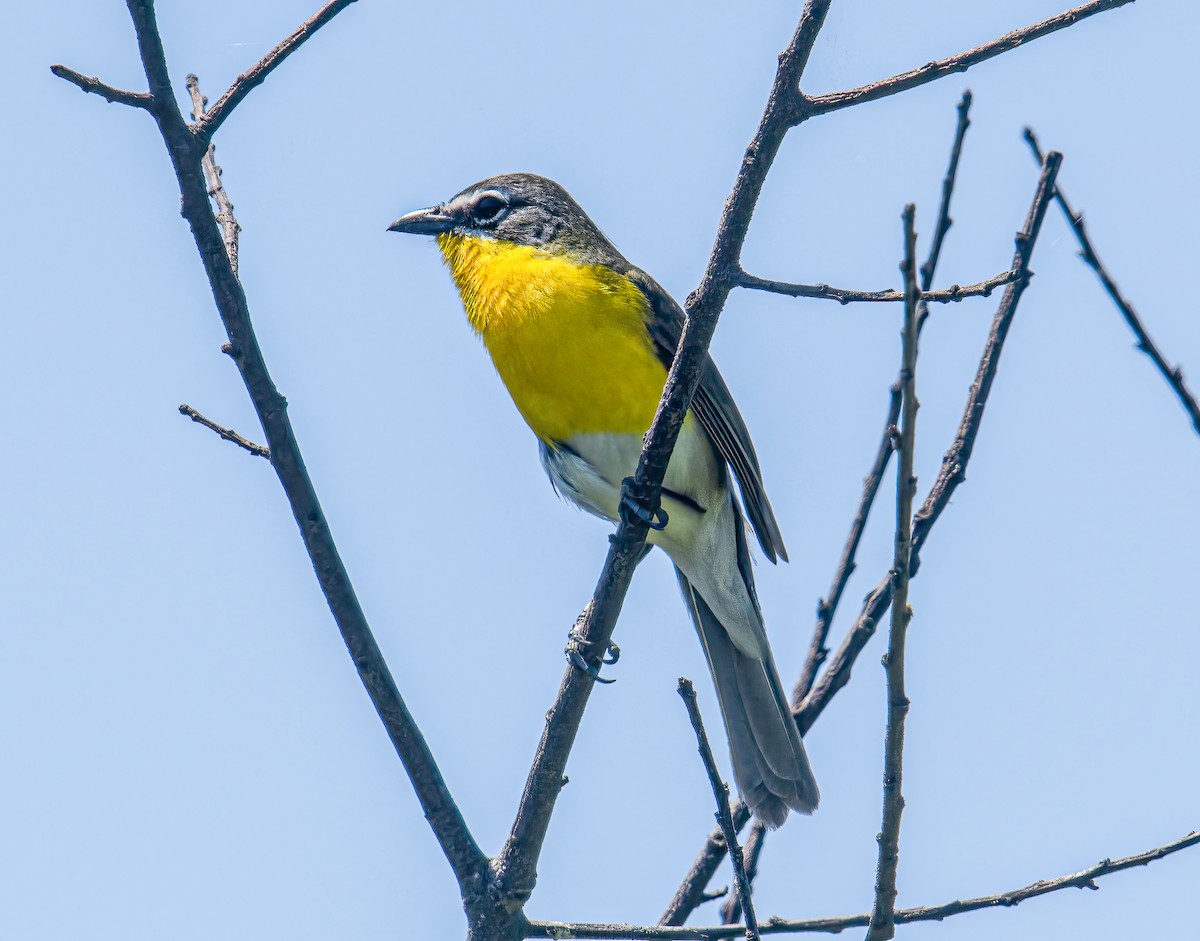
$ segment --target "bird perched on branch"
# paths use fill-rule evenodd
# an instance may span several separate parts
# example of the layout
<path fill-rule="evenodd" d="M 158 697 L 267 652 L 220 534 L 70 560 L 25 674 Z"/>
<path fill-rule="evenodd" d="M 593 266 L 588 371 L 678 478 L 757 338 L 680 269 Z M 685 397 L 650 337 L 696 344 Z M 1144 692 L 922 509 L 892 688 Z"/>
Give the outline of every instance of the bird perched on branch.
<path fill-rule="evenodd" d="M 687 608 L 702 642 L 718 695 L 739 791 L 755 815 L 770 827 L 782 825 L 790 809 L 809 814 L 818 804 L 818 790 L 769 647 L 753 580 L 745 523 L 730 484 L 730 470 L 738 482 L 744 507 L 762 550 L 770 560 L 787 557 L 780 531 L 765 493 L 759 464 L 748 432 L 729 391 L 711 359 L 706 356 L 701 379 L 666 472 L 659 506 L 651 506 L 622 485 L 634 472 L 682 332 L 685 314 L 660 285 L 622 256 L 561 185 L 533 174 L 509 174 L 483 180 L 439 205 L 400 216 L 388 231 L 434 236 L 459 291 L 470 324 L 481 337 L 515 405 L 538 438 L 542 462 L 557 492 L 587 511 L 613 521 L 634 513 L 650 526 L 648 542 L 661 547 L 674 563 Z"/>

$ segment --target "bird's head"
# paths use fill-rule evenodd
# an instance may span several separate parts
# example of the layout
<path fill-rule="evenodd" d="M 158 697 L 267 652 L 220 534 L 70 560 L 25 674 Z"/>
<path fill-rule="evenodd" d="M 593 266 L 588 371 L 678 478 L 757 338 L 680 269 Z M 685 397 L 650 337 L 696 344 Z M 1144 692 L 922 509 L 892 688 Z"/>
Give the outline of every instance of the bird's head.
<path fill-rule="evenodd" d="M 483 238 L 539 249 L 559 254 L 572 254 L 590 262 L 607 263 L 617 253 L 592 221 L 562 186 L 552 180 L 533 174 L 515 173 L 491 177 L 466 188 L 445 202 L 402 215 L 388 227 L 388 231 L 413 234 Z"/>

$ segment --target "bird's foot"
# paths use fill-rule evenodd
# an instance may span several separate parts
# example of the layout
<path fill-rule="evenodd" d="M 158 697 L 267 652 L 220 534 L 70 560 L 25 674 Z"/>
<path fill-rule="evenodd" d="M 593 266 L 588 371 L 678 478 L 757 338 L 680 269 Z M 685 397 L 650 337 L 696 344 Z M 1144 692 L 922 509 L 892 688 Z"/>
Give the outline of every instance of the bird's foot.
<path fill-rule="evenodd" d="M 620 659 L 620 649 L 617 644 L 611 642 L 607 645 L 605 654 L 597 662 L 589 662 L 584 654 L 585 646 L 582 639 L 574 627 L 570 633 L 568 643 L 564 652 L 567 660 L 573 666 L 590 677 L 596 682 L 604 684 L 612 684 L 616 679 L 600 677 L 599 673 L 602 666 L 614 664 Z"/>
<path fill-rule="evenodd" d="M 622 482 L 622 488 L 619 506 L 619 513 L 622 521 L 629 525 L 634 525 L 635 519 L 653 530 L 660 531 L 665 529 L 669 520 L 668 513 L 660 506 L 660 494 L 653 491 L 651 487 L 640 483 L 633 477 L 625 477 Z"/>

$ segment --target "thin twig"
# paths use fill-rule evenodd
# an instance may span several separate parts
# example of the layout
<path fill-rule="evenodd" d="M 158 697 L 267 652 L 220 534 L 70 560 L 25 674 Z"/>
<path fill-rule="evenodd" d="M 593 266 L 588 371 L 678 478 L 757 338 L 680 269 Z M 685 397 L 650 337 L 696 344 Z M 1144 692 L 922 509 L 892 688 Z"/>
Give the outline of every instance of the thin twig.
<path fill-rule="evenodd" d="M 793 711 L 799 710 L 803 701 L 816 681 L 817 673 L 828 657 L 829 649 L 826 645 L 830 628 L 848 581 L 857 567 L 855 557 L 873 505 L 894 448 L 893 431 L 900 417 L 901 391 L 898 382 L 891 387 L 889 404 L 884 427 L 872 466 L 864 479 L 862 493 L 828 593 L 818 601 L 816 623 L 800 678 L 793 691 L 792 700 Z"/>
<path fill-rule="evenodd" d="M 856 88 L 806 98 L 796 119 L 801 120 L 892 95 L 926 84 L 951 74 L 962 72 L 973 66 L 1097 14 L 1126 5 L 1134 0 L 1093 0 L 1033 25 L 1012 31 L 992 41 L 947 58 L 930 62 L 918 68 Z"/>
<path fill-rule="evenodd" d="M 954 442 L 944 458 L 941 471 L 923 506 L 914 519 L 912 565 L 914 572 L 919 565 L 920 552 L 930 527 L 949 503 L 951 493 L 965 478 L 965 470 L 971 456 L 988 396 L 998 368 L 1000 354 L 1019 300 L 1030 280 L 1029 260 L 1049 202 L 1055 191 L 1055 182 L 1062 159 L 1061 153 L 1050 151 L 1043 162 L 1038 194 L 1025 227 L 1016 237 L 1017 248 L 1013 267 L 1019 270 L 1021 277 L 1007 288 L 996 315 L 986 349 L 971 390 L 971 396 Z"/>
<path fill-rule="evenodd" d="M 1098 889 L 1097 879 L 1117 872 L 1151 863 L 1200 843 L 1200 833 L 1192 832 L 1182 838 L 1148 851 L 1116 860 L 1105 859 L 1090 868 L 1049 880 L 1041 880 L 1013 890 L 981 897 L 956 900 L 938 905 L 897 910 L 894 917 L 897 924 L 943 920 L 963 913 L 992 908 L 1013 907 L 1029 899 L 1069 888 Z M 533 938 L 609 939 L 615 941 L 714 941 L 738 936 L 742 929 L 732 925 L 683 927 L 529 921 L 525 937 Z M 796 920 L 772 918 L 760 926 L 760 934 L 839 933 L 847 929 L 868 926 L 871 917 L 870 912 L 849 916 Z"/>
<path fill-rule="evenodd" d="M 965 89 L 956 108 L 957 116 L 956 128 L 948 168 L 943 181 L 938 214 L 927 258 L 920 268 L 920 281 L 924 299 L 928 300 L 929 292 L 946 235 L 953 224 L 949 209 L 956 181 L 959 164 L 966 132 L 970 124 L 969 114 L 972 101 L 972 94 L 969 89 Z"/>
<path fill-rule="evenodd" d="M 745 288 L 794 297 L 799 297 L 834 300 L 844 305 L 857 302 L 904 302 L 906 293 L 898 290 L 866 291 L 831 287 L 825 284 L 805 284 L 784 282 L 761 278 L 744 272 L 739 275 L 738 285 Z M 947 289 L 929 291 L 923 294 L 923 301 L 930 303 L 954 303 L 970 297 L 989 297 L 997 288 L 1013 282 L 1017 276 L 1016 272 L 1007 270 L 983 281 L 965 286 L 954 284 Z"/>
<path fill-rule="evenodd" d="M 110 103 L 118 103 L 137 108 L 149 109 L 154 101 L 149 93 L 127 91 L 107 84 L 95 77 L 89 77 L 60 64 L 50 66 L 52 74 L 76 86 L 86 93 L 97 94 Z"/>
<path fill-rule="evenodd" d="M 210 142 L 202 160 L 202 166 L 208 185 L 208 190 L 217 207 L 216 217 L 223 233 L 225 248 L 235 276 L 238 270 L 238 241 L 241 228 L 233 213 L 234 208 L 223 185 L 221 168 L 215 163 L 215 145 Z M 185 81 L 193 103 L 192 119 L 195 123 L 203 117 L 207 100 L 200 92 L 198 78 L 195 74 L 188 74 Z"/>
<path fill-rule="evenodd" d="M 768 829 L 761 821 L 755 820 L 751 828 L 744 847 L 745 866 L 746 878 L 752 889 L 754 880 L 757 876 L 758 866 Z M 723 924 L 738 924 L 743 916 L 739 897 L 735 892 L 728 895 L 720 910 Z"/>
<path fill-rule="evenodd" d="M 799 82 L 831 0 L 808 0 L 789 46 L 780 57 L 775 80 L 757 130 L 743 160 L 720 221 L 715 242 L 701 283 L 688 299 L 687 319 L 663 394 L 634 475 L 636 491 L 651 503 L 657 500 L 666 466 L 700 375 L 717 320 L 740 271 L 740 254 L 758 197 L 787 130 L 798 96 Z M 529 895 L 536 879 L 536 865 L 550 820 L 561 776 L 595 680 L 588 673 L 569 667 L 548 718 L 510 835 L 500 855 L 493 862 L 493 895 L 508 907 L 519 906 Z M 598 663 L 607 647 L 634 568 L 642 553 L 646 532 L 643 524 L 622 522 L 614 535 L 593 598 L 580 617 L 572 637 L 577 650 L 590 662 Z"/>
<path fill-rule="evenodd" d="M 159 127 L 180 187 L 183 215 L 191 229 L 229 340 L 229 353 L 237 365 L 267 438 L 272 464 L 285 491 L 323 591 L 363 683 L 408 774 L 426 816 L 458 880 L 464 901 L 482 892 L 487 863 L 452 798 L 426 742 L 401 697 L 363 613 L 304 464 L 288 415 L 286 401 L 273 384 L 252 326 L 245 293 L 232 268 L 210 204 L 201 165 L 204 151 L 176 104 L 152 0 L 127 0 L 146 77 L 154 102 L 150 109 Z"/>
<path fill-rule="evenodd" d="M 912 515 L 917 480 L 913 474 L 916 420 L 919 405 L 915 385 L 917 354 L 917 312 L 920 299 L 916 268 L 915 206 L 909 203 L 903 214 L 905 250 L 901 267 L 906 294 L 902 340 L 902 420 L 897 442 L 896 520 L 893 565 L 891 573 L 893 599 L 888 649 L 884 662 L 887 679 L 887 715 L 883 783 L 884 795 L 881 831 L 878 841 L 878 856 L 874 906 L 866 941 L 887 941 L 893 937 L 900 827 L 903 808 L 902 781 L 905 720 L 909 709 L 904 678 L 906 633 L 911 617 L 908 600 Z"/>
<path fill-rule="evenodd" d="M 900 420 L 901 396 L 901 381 L 899 375 L 889 390 L 889 403 L 873 465 L 864 479 L 863 491 L 829 591 L 818 603 L 817 620 L 801 677 L 793 692 L 793 708 L 798 710 L 802 701 L 811 689 L 818 671 L 828 657 L 827 636 L 847 584 L 856 567 L 855 559 L 862 536 L 894 447 L 893 428 Z M 953 223 L 950 208 L 966 133 L 970 124 L 969 115 L 972 98 L 970 90 L 964 90 L 957 108 L 957 122 L 947 170 L 943 182 L 937 219 L 928 254 L 920 269 L 922 290 L 930 286 L 936 271 L 945 237 Z M 918 335 L 924 324 L 929 310 L 923 302 L 918 310 Z"/>
<path fill-rule="evenodd" d="M 1148 357 L 1172 389 L 1190 418 L 1195 431 L 1200 435 L 1200 404 L 1186 385 L 1181 367 L 1170 365 L 1146 330 L 1135 310 L 1121 292 L 1099 258 L 1085 229 L 1083 214 L 1072 209 L 1060 189 L 1056 188 L 1055 198 L 1080 244 L 1079 256 L 1095 273 L 1137 340 L 1136 347 Z M 1023 136 L 1037 160 L 1041 161 L 1041 151 L 1031 128 L 1025 128 Z"/>
<path fill-rule="evenodd" d="M 706 888 L 726 856 L 727 844 L 722 829 L 718 826 L 709 833 L 702 848 L 660 919 L 659 924 L 665 926 L 676 926 L 684 924 L 693 911 L 709 899 Z M 744 802 L 737 798 L 731 808 L 735 829 L 740 832 L 752 815 Z"/>
<path fill-rule="evenodd" d="M 1023 227 L 1016 237 L 1013 267 L 1021 271 L 1021 277 L 1006 288 L 993 322 L 954 442 L 945 457 L 938 477 L 913 521 L 911 574 L 915 574 L 919 552 L 936 520 L 945 509 L 958 485 L 963 481 L 978 433 L 1004 344 L 1021 296 L 1030 279 L 1029 261 L 1053 192 L 1054 182 L 1062 160 L 1061 154 L 1051 151 L 1043 165 L 1036 194 Z M 892 600 L 892 580 L 888 575 L 869 593 L 855 623 L 842 642 L 826 670 L 805 698 L 796 714 L 801 730 L 808 728 L 834 696 L 849 680 L 853 665 Z"/>
<path fill-rule="evenodd" d="M 745 936 L 748 941 L 757 941 L 759 933 L 751 897 L 750 879 L 745 866 L 742 848 L 737 841 L 737 835 L 730 809 L 729 787 L 721 778 L 705 731 L 694 688 L 690 680 L 680 677 L 678 685 L 678 692 L 685 704 L 697 741 L 697 747 L 717 805 L 716 818 L 725 836 L 733 869 L 737 901 L 745 917 Z"/>
<path fill-rule="evenodd" d="M 230 429 L 216 424 L 186 403 L 179 406 L 178 411 L 195 422 L 211 430 L 224 440 L 232 442 L 250 453 L 270 461 L 270 449 L 249 440 Z"/>
<path fill-rule="evenodd" d="M 332 0 L 308 20 L 303 23 L 248 70 L 240 75 L 202 118 L 198 118 L 194 128 L 197 138 L 206 143 L 238 104 L 276 68 L 318 30 L 356 0 Z"/>

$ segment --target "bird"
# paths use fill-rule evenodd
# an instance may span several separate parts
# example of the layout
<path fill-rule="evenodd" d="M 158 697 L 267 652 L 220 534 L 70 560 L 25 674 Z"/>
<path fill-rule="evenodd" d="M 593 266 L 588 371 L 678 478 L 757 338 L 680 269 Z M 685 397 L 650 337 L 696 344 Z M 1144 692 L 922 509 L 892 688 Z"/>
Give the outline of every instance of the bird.
<path fill-rule="evenodd" d="M 674 564 L 685 605 L 701 641 L 718 697 L 738 791 L 756 818 L 772 829 L 782 825 L 791 810 L 810 814 L 819 804 L 818 788 L 771 652 L 756 591 L 742 505 L 764 555 L 771 561 L 788 559 L 780 529 L 765 492 L 761 469 L 750 435 L 724 380 L 709 355 L 665 474 L 659 508 L 631 501 L 622 483 L 633 475 L 685 323 L 684 311 L 652 277 L 626 260 L 561 184 L 536 174 L 513 173 L 491 177 L 467 187 L 447 201 L 400 216 L 387 228 L 389 232 L 434 236 L 461 299 L 470 326 L 478 334 L 515 405 L 537 439 L 541 462 L 556 492 L 580 508 L 614 523 L 631 510 L 649 524 L 647 543 L 662 548 Z M 733 494 L 731 479 L 737 482 L 742 501 Z"/>

